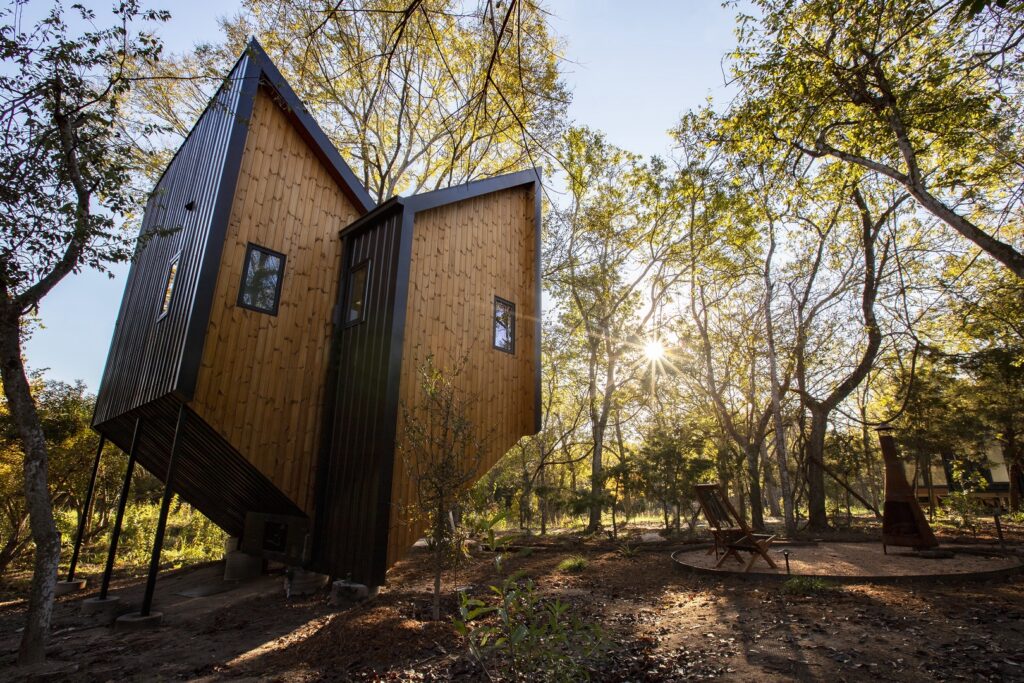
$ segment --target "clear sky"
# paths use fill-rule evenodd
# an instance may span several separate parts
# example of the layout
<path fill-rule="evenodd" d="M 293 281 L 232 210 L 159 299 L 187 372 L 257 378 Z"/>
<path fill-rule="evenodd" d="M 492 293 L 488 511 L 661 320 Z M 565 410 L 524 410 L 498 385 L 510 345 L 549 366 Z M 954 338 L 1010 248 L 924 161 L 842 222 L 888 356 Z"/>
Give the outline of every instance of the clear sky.
<path fill-rule="evenodd" d="M 719 0 L 632 0 L 549 0 L 555 30 L 566 39 L 565 78 L 574 95 L 570 115 L 576 123 L 604 131 L 613 144 L 647 156 L 668 153 L 670 142 L 666 132 L 688 108 L 699 106 L 709 94 L 719 100 L 726 96 L 721 57 L 734 46 L 732 9 L 723 9 Z M 113 268 L 113 279 L 89 270 L 67 278 L 41 303 L 40 312 L 44 328 L 37 330 L 25 348 L 30 369 L 47 369 L 46 377 L 67 381 L 84 380 L 93 392 L 98 388 L 129 266 L 119 265 Z M 234 13 L 238 3 L 224 0 L 175 0 L 151 5 L 171 9 L 173 17 L 161 32 L 167 51 L 182 52 L 196 42 L 218 39 L 217 17 Z M 102 0 L 85 1 L 102 16 L 110 3 Z"/>

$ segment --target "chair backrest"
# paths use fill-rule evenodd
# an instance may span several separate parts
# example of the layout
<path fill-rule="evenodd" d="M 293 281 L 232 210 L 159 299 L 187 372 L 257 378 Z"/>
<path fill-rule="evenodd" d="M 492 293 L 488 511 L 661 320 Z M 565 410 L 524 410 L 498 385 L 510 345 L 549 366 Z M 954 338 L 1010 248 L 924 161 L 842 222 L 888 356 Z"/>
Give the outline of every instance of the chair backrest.
<path fill-rule="evenodd" d="M 745 532 L 750 533 L 745 521 L 737 513 L 726 496 L 721 484 L 700 484 L 695 486 L 698 500 L 710 525 L 718 530 L 729 529 L 740 529 Z"/>

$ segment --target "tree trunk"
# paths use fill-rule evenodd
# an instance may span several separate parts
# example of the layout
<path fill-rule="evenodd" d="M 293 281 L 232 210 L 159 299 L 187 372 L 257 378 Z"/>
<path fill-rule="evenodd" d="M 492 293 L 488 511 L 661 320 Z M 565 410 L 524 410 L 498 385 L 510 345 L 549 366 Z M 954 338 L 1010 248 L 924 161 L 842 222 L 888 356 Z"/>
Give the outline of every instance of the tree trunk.
<path fill-rule="evenodd" d="M 774 479 L 771 472 L 770 462 L 768 456 L 766 443 L 762 441 L 761 450 L 761 461 L 764 467 L 765 496 L 769 513 L 774 517 L 784 518 L 783 510 L 779 507 L 779 493 L 776 487 Z"/>
<path fill-rule="evenodd" d="M 434 585 L 434 589 L 432 611 L 432 617 L 435 622 L 440 621 L 440 597 L 442 574 L 442 557 L 443 553 L 440 548 L 435 548 L 435 562 Z"/>
<path fill-rule="evenodd" d="M 591 482 L 591 498 L 587 531 L 592 533 L 601 529 L 602 506 L 599 497 L 603 489 L 603 474 L 602 469 L 603 447 L 603 430 L 596 424 L 593 431 L 594 437 Z"/>
<path fill-rule="evenodd" d="M 746 461 L 749 483 L 751 527 L 757 531 L 763 531 L 764 527 L 762 498 L 761 496 L 759 458 L 760 446 L 755 443 L 748 443 L 745 448 Z"/>
<path fill-rule="evenodd" d="M 769 364 L 771 412 L 774 425 L 774 438 L 775 454 L 779 472 L 779 482 L 782 493 L 784 523 L 787 536 L 792 537 L 797 532 L 794 512 L 793 493 L 789 478 L 784 425 L 781 405 L 782 401 L 778 373 L 778 361 L 772 313 L 772 304 L 774 284 L 771 275 L 771 260 L 775 247 L 775 239 L 774 226 L 772 226 L 770 251 L 766 260 L 764 275 L 766 294 L 765 302 L 767 355 Z"/>
<path fill-rule="evenodd" d="M 31 535 L 36 547 L 26 623 L 18 654 L 18 664 L 31 664 L 43 661 L 45 657 L 45 646 L 51 622 L 60 553 L 60 540 L 55 524 L 48 488 L 48 457 L 45 439 L 29 384 L 25 374 L 20 343 L 20 329 L 17 318 L 0 323 L 0 367 L 5 395 L 24 450 L 24 492 L 28 510 Z"/>
<path fill-rule="evenodd" d="M 808 513 L 808 529 L 814 531 L 823 531 L 829 529 L 826 506 L 824 479 L 824 470 L 821 464 L 824 460 L 824 445 L 827 428 L 827 413 L 817 409 L 813 406 L 808 406 L 811 413 L 811 426 L 810 435 L 807 445 L 806 471 L 807 481 Z"/>
<path fill-rule="evenodd" d="M 1017 446 L 1016 433 L 1011 424 L 1006 430 L 1006 447 L 1004 451 L 1004 461 L 1008 466 L 1007 468 L 1009 476 L 1009 504 L 1011 512 L 1017 512 L 1021 509 L 1020 500 L 1021 464 Z"/>
<path fill-rule="evenodd" d="M 540 532 L 541 536 L 546 535 L 547 527 L 548 505 L 548 497 L 551 492 L 547 489 L 546 478 L 546 468 L 541 464 L 539 475 L 541 484 L 541 488 L 544 492 L 544 496 L 539 496 L 540 520 L 541 527 Z M 546 455 L 543 449 L 541 451 L 541 463 L 544 462 Z"/>

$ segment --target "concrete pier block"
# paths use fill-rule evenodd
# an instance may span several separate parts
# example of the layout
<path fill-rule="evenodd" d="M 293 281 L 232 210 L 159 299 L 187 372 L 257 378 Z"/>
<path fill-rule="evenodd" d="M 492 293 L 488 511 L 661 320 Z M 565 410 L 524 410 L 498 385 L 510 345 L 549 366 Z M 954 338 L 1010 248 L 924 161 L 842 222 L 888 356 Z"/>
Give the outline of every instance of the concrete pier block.
<path fill-rule="evenodd" d="M 241 540 L 239 537 L 231 536 L 226 536 L 224 542 L 224 550 L 225 556 L 229 555 L 232 552 L 240 550 L 241 546 Z"/>
<path fill-rule="evenodd" d="M 56 582 L 55 595 L 58 597 L 86 589 L 87 579 L 76 579 L 72 581 L 60 580 Z"/>
<path fill-rule="evenodd" d="M 152 611 L 149 615 L 144 616 L 137 612 L 133 612 L 121 615 L 114 621 L 115 631 L 128 632 L 153 629 L 159 627 L 162 621 L 163 616 L 161 612 Z"/>
<path fill-rule="evenodd" d="M 98 597 L 91 597 L 84 600 L 79 603 L 80 614 L 85 617 L 90 617 L 94 622 L 108 625 L 113 623 L 116 618 L 122 613 L 129 610 L 130 606 L 122 602 L 118 596 L 109 596 L 103 600 Z"/>
<path fill-rule="evenodd" d="M 310 595 L 324 588 L 329 580 L 327 575 L 317 573 L 309 571 L 296 567 L 292 567 L 287 570 L 284 583 L 286 596 L 290 598 L 298 596 Z"/>
<path fill-rule="evenodd" d="M 330 602 L 332 606 L 346 608 L 364 602 L 376 596 L 379 587 L 369 587 L 366 585 L 343 580 L 337 580 L 332 583 Z"/>
<path fill-rule="evenodd" d="M 261 575 L 263 564 L 262 558 L 253 556 L 238 550 L 234 550 L 226 554 L 225 559 L 224 580 L 228 581 L 243 580 L 255 578 Z"/>

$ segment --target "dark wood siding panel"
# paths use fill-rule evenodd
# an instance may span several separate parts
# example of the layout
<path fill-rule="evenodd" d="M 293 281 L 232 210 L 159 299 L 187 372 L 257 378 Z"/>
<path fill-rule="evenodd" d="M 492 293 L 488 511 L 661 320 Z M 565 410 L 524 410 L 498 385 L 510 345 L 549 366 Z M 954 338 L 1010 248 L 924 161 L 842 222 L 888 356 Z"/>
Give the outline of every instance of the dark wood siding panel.
<path fill-rule="evenodd" d="M 371 259 L 365 321 L 346 327 L 342 321 L 335 336 L 336 380 L 331 434 L 319 474 L 315 557 L 315 566 L 336 576 L 347 576 L 376 585 L 383 581 L 391 462 L 394 442 L 395 406 L 389 380 L 392 363 L 392 314 L 398 294 L 402 213 L 400 209 L 382 217 L 356 234 L 345 237 L 341 300 L 344 301 L 347 273 L 351 267 Z"/>
<path fill-rule="evenodd" d="M 227 218 L 220 200 L 223 192 L 233 192 L 229 153 L 244 137 L 255 84 L 248 55 L 243 55 L 164 173 L 147 203 L 136 254 L 129 274 L 98 395 L 94 424 L 99 424 L 178 389 L 182 364 L 188 350 L 187 336 L 197 301 L 212 294 L 200 286 L 211 232 L 222 230 Z M 173 297 L 168 314 L 157 320 L 169 261 L 180 253 Z M 193 201 L 195 210 L 185 209 Z"/>

